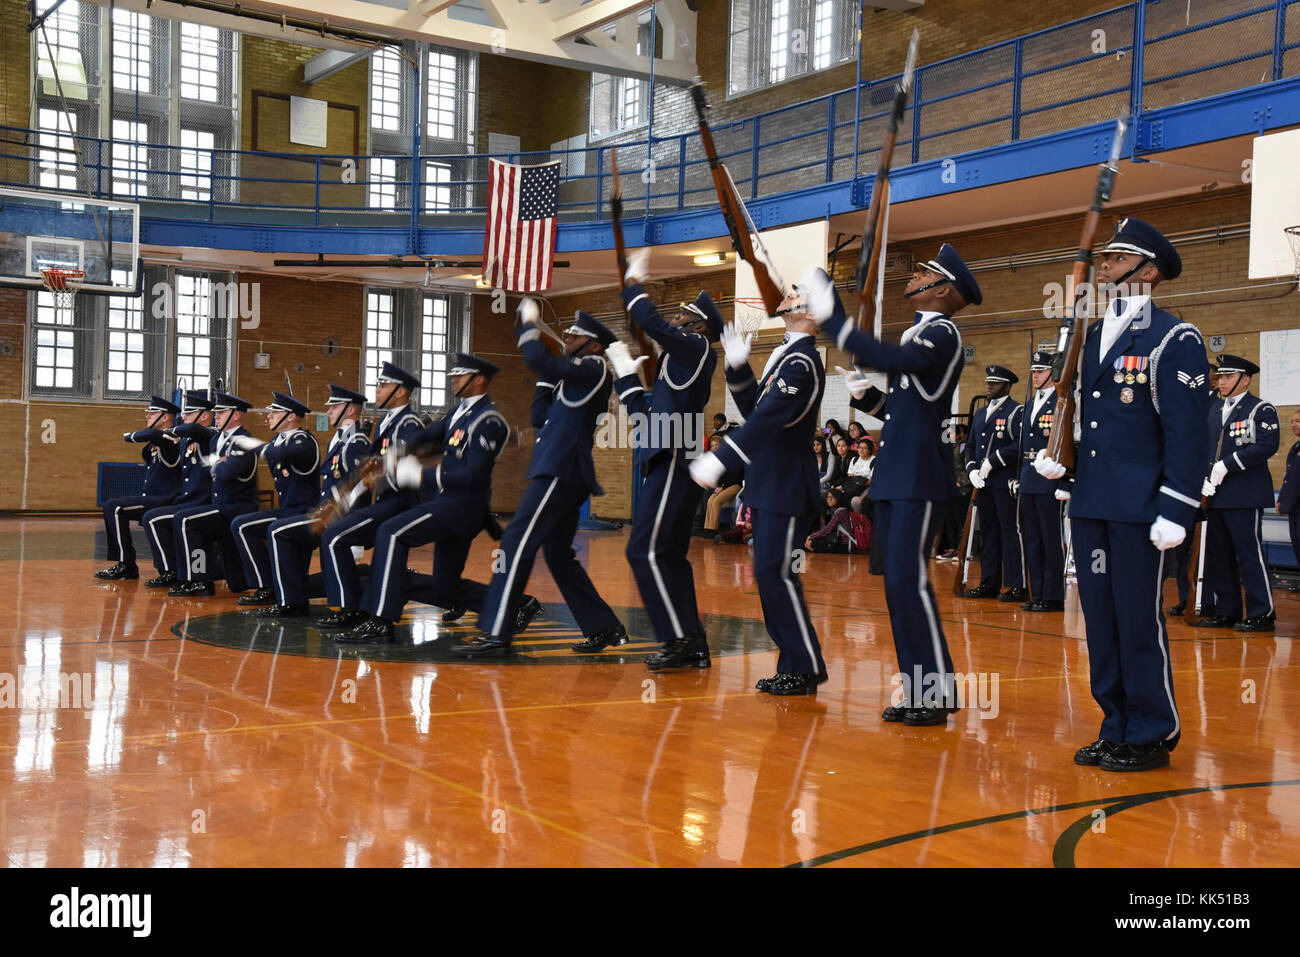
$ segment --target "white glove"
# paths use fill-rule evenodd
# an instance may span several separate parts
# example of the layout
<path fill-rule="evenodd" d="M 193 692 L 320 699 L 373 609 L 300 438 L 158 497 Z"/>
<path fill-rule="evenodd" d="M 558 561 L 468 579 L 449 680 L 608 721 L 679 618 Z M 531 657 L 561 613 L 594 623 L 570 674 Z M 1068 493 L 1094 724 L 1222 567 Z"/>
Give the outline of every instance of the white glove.
<path fill-rule="evenodd" d="M 621 378 L 630 375 L 637 375 L 641 364 L 649 358 L 643 355 L 632 359 L 626 344 L 621 341 L 614 341 L 606 350 L 606 355 L 614 367 L 617 377 Z"/>
<path fill-rule="evenodd" d="M 725 471 L 725 467 L 719 458 L 712 452 L 706 452 L 695 459 L 690 466 L 690 476 L 695 483 L 706 489 L 716 487 L 721 479 Z"/>
<path fill-rule="evenodd" d="M 231 440 L 232 444 L 247 452 L 253 452 L 262 448 L 266 443 L 252 436 L 235 435 Z"/>
<path fill-rule="evenodd" d="M 521 300 L 517 309 L 517 315 L 521 323 L 525 325 L 536 325 L 540 320 L 541 313 L 539 305 L 536 300 L 526 297 Z"/>
<path fill-rule="evenodd" d="M 990 460 L 985 459 L 982 464 L 979 470 L 980 478 L 986 480 L 991 473 L 993 466 Z"/>
<path fill-rule="evenodd" d="M 1043 477 L 1050 480 L 1057 480 L 1064 476 L 1067 469 L 1049 457 L 1046 449 L 1040 449 L 1034 461 L 1034 468 Z"/>
<path fill-rule="evenodd" d="M 1071 492 L 1063 489 L 1057 489 L 1054 493 L 1055 499 L 1063 502 L 1071 500 Z"/>
<path fill-rule="evenodd" d="M 1217 491 L 1217 486 L 1214 482 L 1207 478 L 1203 482 L 1201 490 L 1203 496 L 1208 498 L 1214 496 Z"/>
<path fill-rule="evenodd" d="M 1158 517 L 1150 529 L 1150 540 L 1159 550 L 1164 551 L 1176 547 L 1182 543 L 1186 536 L 1186 530 L 1181 526 L 1163 517 Z"/>
<path fill-rule="evenodd" d="M 648 270 L 650 251 L 648 247 L 633 251 L 628 257 L 627 268 L 624 278 L 625 282 L 644 283 L 648 277 L 649 269 Z"/>
<path fill-rule="evenodd" d="M 1228 466 L 1221 460 L 1215 462 L 1210 471 L 1209 481 L 1216 486 L 1222 483 L 1228 472 Z"/>
<path fill-rule="evenodd" d="M 978 470 L 972 470 L 969 474 L 970 480 L 975 489 L 983 489 L 986 485 L 986 481 L 984 476 L 982 476 Z"/>
<path fill-rule="evenodd" d="M 398 461 L 394 471 L 395 484 L 400 488 L 418 488 L 421 483 L 423 467 L 418 457 L 413 455 L 404 457 Z"/>
<path fill-rule="evenodd" d="M 725 363 L 729 368 L 738 369 L 747 365 L 753 337 L 752 333 L 742 334 L 733 322 L 724 326 L 720 337 L 723 346 Z"/>
<path fill-rule="evenodd" d="M 855 369 L 850 370 L 836 365 L 836 369 L 844 379 L 846 387 L 853 398 L 862 399 L 872 382 L 867 375 Z"/>
<path fill-rule="evenodd" d="M 808 314 L 821 326 L 833 314 L 835 299 L 833 283 L 825 271 L 821 267 L 813 266 L 807 269 L 799 281 L 799 286 L 804 292 Z"/>
<path fill-rule="evenodd" d="M 1009 489 L 1012 495 L 1018 495 L 1019 491 L 1019 484 L 1020 484 L 1018 480 L 1011 480 L 1009 483 Z"/>

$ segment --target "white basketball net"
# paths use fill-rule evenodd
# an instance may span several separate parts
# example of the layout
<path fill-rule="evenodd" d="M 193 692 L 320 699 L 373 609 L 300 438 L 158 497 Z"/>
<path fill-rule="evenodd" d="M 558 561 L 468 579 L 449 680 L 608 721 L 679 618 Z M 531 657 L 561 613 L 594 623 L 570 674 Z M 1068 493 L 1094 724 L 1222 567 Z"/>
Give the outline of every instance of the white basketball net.
<path fill-rule="evenodd" d="M 72 308 L 76 292 L 85 276 L 85 271 L 77 269 L 52 267 L 41 269 L 42 280 L 46 289 L 50 291 L 55 301 L 56 309 Z"/>
<path fill-rule="evenodd" d="M 741 333 L 757 333 L 763 326 L 768 317 L 766 307 L 761 299 L 735 299 L 734 304 L 734 324 Z"/>
<path fill-rule="evenodd" d="M 1298 285 L 1300 282 L 1300 225 L 1287 227 L 1285 231 L 1291 248 L 1295 263 L 1295 273 Z"/>

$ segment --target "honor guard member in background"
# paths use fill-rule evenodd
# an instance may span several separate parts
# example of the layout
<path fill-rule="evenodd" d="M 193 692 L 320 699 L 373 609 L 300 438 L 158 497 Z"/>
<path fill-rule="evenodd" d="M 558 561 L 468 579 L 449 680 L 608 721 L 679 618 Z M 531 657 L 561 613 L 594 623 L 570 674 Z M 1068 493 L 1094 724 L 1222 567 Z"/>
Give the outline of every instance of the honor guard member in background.
<path fill-rule="evenodd" d="M 966 450 L 966 467 L 972 486 L 982 491 L 977 506 L 981 536 L 980 566 L 981 584 L 964 592 L 966 598 L 996 598 L 1005 602 L 1024 602 L 1026 594 L 1016 499 L 1012 484 L 1019 479 L 1021 462 L 1019 456 L 1023 409 L 1009 394 L 1010 386 L 1020 381 L 1014 373 L 1002 366 L 990 365 L 986 370 L 988 404 L 973 415 Z M 1000 585 L 1006 585 L 1006 591 L 999 594 Z"/>
<path fill-rule="evenodd" d="M 1039 450 L 1046 448 L 1052 429 L 1058 425 L 1070 427 L 1070 423 L 1059 424 L 1055 420 L 1057 396 L 1052 375 L 1053 354 L 1036 350 L 1031 356 L 1030 375 L 1034 390 L 1025 411 L 1021 433 L 1021 466 L 1019 478 L 1019 529 L 1024 548 L 1025 570 L 1032 599 L 1021 606 L 1026 611 L 1059 612 L 1064 610 L 1065 555 L 1062 512 L 1070 494 L 1063 481 L 1051 481 L 1040 476 L 1033 465 Z"/>
<path fill-rule="evenodd" d="M 528 475 L 529 483 L 501 542 L 501 553 L 479 621 L 484 633 L 451 649 L 453 654 L 463 657 L 508 655 L 521 601 L 537 550 L 541 551 L 565 602 L 586 638 L 581 647 L 589 652 L 628 642 L 625 628 L 598 593 L 572 548 L 581 506 L 597 487 L 592 451 L 597 420 L 607 409 L 613 383 L 603 353 L 616 338 L 605 326 L 580 309 L 573 324 L 565 330 L 565 357 L 552 356 L 540 342 L 540 309 L 535 299 L 523 298 L 518 308 L 516 323 L 520 351 L 540 381 L 533 415 L 546 403 L 541 382 L 555 383 L 544 425 L 537 438 Z"/>
<path fill-rule="evenodd" d="M 212 473 L 211 496 L 207 503 L 188 506 L 175 514 L 173 524 L 179 564 L 177 574 L 180 581 L 169 592 L 169 596 L 213 596 L 215 575 L 211 545 L 215 544 L 221 560 L 223 575 L 231 592 L 241 592 L 247 589 L 241 560 L 231 527 L 237 517 L 257 510 L 257 482 L 258 456 L 241 448 L 235 439 L 252 436 L 242 425 L 242 418 L 252 405 L 240 397 L 218 392 L 213 405 L 214 430 L 196 423 L 178 426 L 177 433 L 194 440 L 199 446 Z"/>
<path fill-rule="evenodd" d="M 945 242 L 934 259 L 916 265 L 904 294 L 917 307 L 914 322 L 897 344 L 885 343 L 856 330 L 835 299 L 836 308 L 818 313 L 829 316 L 825 330 L 864 367 L 888 373 L 887 392 L 869 386 L 860 372 L 845 373 L 854 407 L 884 420 L 868 498 L 875 502 L 874 537 L 881 539 L 887 606 L 904 689 L 903 700 L 882 712 L 884 721 L 915 726 L 943 726 L 957 705 L 952 662 L 938 615 L 934 593 L 927 579 L 927 561 L 950 500 L 957 495 L 951 449 L 942 438 L 964 362 L 961 336 L 951 317 L 968 305 L 982 303 L 982 290 L 955 249 Z"/>
<path fill-rule="evenodd" d="M 362 583 L 352 551 L 353 546 L 370 547 L 381 523 L 414 506 L 419 498 L 415 490 L 397 487 L 387 471 L 375 487 L 373 504 L 354 510 L 323 532 L 320 545 L 321 569 L 328 603 L 339 610 L 320 619 L 319 626 L 326 628 L 353 628 L 368 619 L 361 609 Z M 386 412 L 376 426 L 370 449 L 371 455 L 396 457 L 423 432 L 425 426 L 409 407 L 410 396 L 419 388 L 419 381 L 414 375 L 389 362 L 384 362 L 378 377 L 376 389 L 376 410 Z"/>
<path fill-rule="evenodd" d="M 324 590 L 319 575 L 309 576 L 311 554 L 319 546 L 320 540 L 309 512 L 281 518 L 269 526 L 267 534 L 276 604 L 257 612 L 260 617 L 271 618 L 309 615 L 309 598 L 323 596 Z M 369 437 L 358 423 L 366 398 L 363 394 L 332 383 L 327 401 L 327 419 L 334 430 L 319 470 L 320 495 L 316 504 L 329 501 L 337 485 L 349 476 L 370 453 L 371 445 Z"/>
<path fill-rule="evenodd" d="M 173 587 L 179 582 L 174 515 L 181 509 L 210 502 L 212 475 L 210 468 L 203 460 L 203 452 L 200 443 L 177 434 L 178 426 L 167 432 L 178 442 L 181 476 L 180 491 L 169 504 L 148 510 L 141 516 L 141 525 L 146 530 L 154 565 L 160 575 L 144 582 L 146 587 Z M 213 421 L 212 402 L 202 391 L 185 391 L 182 396 L 181 423 L 210 427 Z"/>
<path fill-rule="evenodd" d="M 124 434 L 124 441 L 144 444 L 140 454 L 146 467 L 142 491 L 135 495 L 107 500 L 103 507 L 109 559 L 115 564 L 95 572 L 95 577 L 102 580 L 139 579 L 134 544 L 131 537 L 130 522 L 141 520 L 145 512 L 171 503 L 179 493 L 181 485 L 181 448 L 175 437 L 163 431 L 173 426 L 180 408 L 154 394 L 145 412 L 145 429 Z"/>
<path fill-rule="evenodd" d="M 1218 387 L 1221 398 L 1212 402 L 1209 414 L 1209 433 L 1218 456 L 1212 460 L 1201 492 L 1208 497 L 1205 580 L 1214 599 L 1204 603 L 1214 608 L 1211 617 L 1196 622 L 1202 627 L 1231 627 L 1243 632 L 1272 632 L 1276 618 L 1270 580 L 1262 548 L 1262 510 L 1273 505 L 1273 487 L 1268 461 L 1280 448 L 1280 426 L 1277 408 L 1247 391 L 1260 367 L 1240 356 L 1218 355 Z M 1241 596 L 1244 583 L 1246 597 L 1244 621 Z"/>
<path fill-rule="evenodd" d="M 1278 497 L 1277 507 L 1279 514 L 1287 515 L 1291 542 L 1298 567 L 1300 567 L 1300 441 L 1296 441 L 1287 453 L 1284 478 Z M 1291 429 L 1294 436 L 1300 440 L 1300 409 L 1293 414 L 1291 421 Z M 1295 581 L 1289 584 L 1288 589 L 1291 593 L 1300 592 L 1300 581 Z"/>
<path fill-rule="evenodd" d="M 1174 697 L 1170 649 L 1160 598 L 1166 552 L 1182 542 L 1195 521 L 1204 468 L 1208 365 L 1202 337 L 1195 327 L 1152 305 L 1149 294 L 1113 299 L 1103 319 L 1088 326 L 1079 364 L 1076 472 L 1070 504 L 1071 528 L 1080 600 L 1085 618 L 1092 693 L 1104 713 L 1099 739 L 1077 751 L 1074 762 L 1114 771 L 1142 771 L 1165 766 L 1182 733 Z M 1150 225 L 1132 217 L 1120 220 L 1095 274 L 1100 285 L 1150 289 L 1181 274 L 1181 260 L 1171 243 Z M 1050 481 L 1064 477 L 1065 469 L 1042 451 L 1034 465 Z"/>
<path fill-rule="evenodd" d="M 238 545 L 246 580 L 256 588 L 255 593 L 240 596 L 236 603 L 243 605 L 270 605 L 275 599 L 268 546 L 269 527 L 282 518 L 302 515 L 317 505 L 319 498 L 320 448 L 315 436 L 302 427 L 311 410 L 295 397 L 279 392 L 273 392 L 274 401 L 266 409 L 268 425 L 275 435 L 271 442 L 265 443 L 253 437 L 238 436 L 233 440 L 239 447 L 264 459 L 272 476 L 278 498 L 278 507 L 239 516 L 232 524 L 231 530 Z"/>
<path fill-rule="evenodd" d="M 486 390 L 498 370 L 495 364 L 471 354 L 457 354 L 447 376 L 457 402 L 440 420 L 414 438 L 413 447 L 441 450 L 441 461 L 427 467 L 417 455 L 407 455 L 394 463 L 394 480 L 401 489 L 418 489 L 423 502 L 383 522 L 375 535 L 373 559 L 361 606 L 370 619 L 335 638 L 340 643 L 392 642 L 395 637 L 394 627 L 408 598 L 407 557 L 411 548 L 435 542 L 432 584 L 425 598 L 445 609 L 482 611 L 487 586 L 461 578 L 472 542 L 490 519 L 492 471 L 509 438 L 510 429 Z M 529 620 L 542 610 L 536 598 L 525 596 L 524 604 Z"/>
<path fill-rule="evenodd" d="M 635 451 L 636 464 L 643 476 L 626 553 L 656 637 L 664 649 L 645 660 L 652 670 L 686 666 L 702 668 L 710 667 L 709 647 L 697 609 L 693 572 L 688 557 L 693 519 L 703 491 L 687 475 L 689 460 L 705 449 L 686 445 L 703 441 L 703 411 L 711 392 L 711 381 L 717 359 L 712 346 L 720 337 L 724 323 L 707 292 L 700 292 L 693 303 L 684 304 L 677 322 L 670 324 L 662 318 L 641 285 L 647 273 L 648 249 L 632 256 L 622 296 L 630 321 L 636 323 L 662 348 L 650 393 L 643 390 L 637 365 L 649 356 L 632 360 L 624 343 L 615 341 L 607 351 L 618 377 L 614 387 L 629 412 L 645 417 L 644 442 Z"/>
<path fill-rule="evenodd" d="M 724 435 L 717 452 L 706 452 L 691 463 L 690 476 L 704 488 L 714 488 L 726 472 L 745 472 L 744 504 L 753 510 L 754 575 L 768 632 L 780 650 L 776 675 L 758 681 L 757 690 L 775 695 L 813 694 L 828 677 L 819 641 L 809 615 L 795 564 L 803 559 L 802 545 L 822 504 L 816 460 L 812 447 L 826 377 L 816 345 L 817 324 L 809 314 L 811 294 L 830 280 L 821 269 L 811 269 L 785 297 L 778 312 L 787 327 L 782 343 L 773 350 L 760 377 L 756 380 L 748 362 L 752 334 L 742 335 L 732 323 L 722 334 L 728 387 L 746 421 Z"/>

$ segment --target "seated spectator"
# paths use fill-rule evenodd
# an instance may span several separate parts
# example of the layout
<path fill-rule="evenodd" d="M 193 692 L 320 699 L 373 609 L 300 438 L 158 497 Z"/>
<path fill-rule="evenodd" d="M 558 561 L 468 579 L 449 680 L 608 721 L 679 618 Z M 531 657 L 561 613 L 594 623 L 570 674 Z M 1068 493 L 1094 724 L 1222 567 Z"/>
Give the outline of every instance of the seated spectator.
<path fill-rule="evenodd" d="M 728 421 L 723 413 L 718 413 L 713 416 L 713 436 L 721 436 L 725 434 L 736 427 L 736 424 Z"/>
<path fill-rule="evenodd" d="M 732 528 L 720 534 L 717 539 L 720 543 L 731 544 L 751 544 L 753 535 L 753 510 L 744 505 L 743 501 L 737 511 L 736 522 Z"/>
<path fill-rule="evenodd" d="M 864 506 L 874 467 L 874 447 L 869 437 L 864 434 L 857 443 L 857 455 L 849 465 L 847 477 L 841 487 L 854 512 L 864 512 Z"/>
<path fill-rule="evenodd" d="M 829 451 L 827 440 L 820 436 L 815 436 L 813 440 L 813 448 L 816 458 L 819 477 L 820 490 L 824 493 L 834 472 L 837 460 L 833 452 Z"/>
<path fill-rule="evenodd" d="M 827 488 L 842 487 L 848 475 L 848 470 L 853 461 L 857 458 L 856 454 L 852 449 L 847 438 L 841 435 L 833 446 L 836 459 L 835 467 L 827 484 Z"/>
<path fill-rule="evenodd" d="M 866 430 L 860 422 L 854 421 L 849 424 L 848 429 L 848 437 L 852 446 L 856 449 L 858 441 L 866 434 Z"/>
<path fill-rule="evenodd" d="M 703 497 L 702 506 L 704 513 L 702 530 L 695 533 L 706 537 L 715 537 L 719 529 L 722 508 L 738 496 L 742 487 L 742 476 L 734 473 L 725 473 L 715 488 L 707 495 Z M 710 451 L 716 453 L 722 444 L 722 438 L 716 434 L 710 437 Z"/>
<path fill-rule="evenodd" d="M 836 419 L 828 418 L 825 425 L 821 431 L 823 435 L 827 438 L 829 448 L 834 451 L 837 438 L 845 434 L 844 430 L 840 425 Z"/>
<path fill-rule="evenodd" d="M 826 493 L 826 502 L 832 512 L 830 520 L 820 529 L 807 536 L 804 546 L 810 551 L 824 553 L 842 553 L 865 552 L 870 548 L 871 530 L 870 522 L 864 514 L 854 512 L 845 504 L 846 500 L 840 490 L 833 488 Z"/>

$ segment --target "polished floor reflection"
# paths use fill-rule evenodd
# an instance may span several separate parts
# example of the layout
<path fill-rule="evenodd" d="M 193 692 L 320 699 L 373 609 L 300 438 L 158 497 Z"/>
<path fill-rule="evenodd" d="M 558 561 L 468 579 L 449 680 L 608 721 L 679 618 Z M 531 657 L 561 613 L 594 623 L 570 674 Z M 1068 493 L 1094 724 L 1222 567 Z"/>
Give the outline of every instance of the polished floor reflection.
<path fill-rule="evenodd" d="M 1292 661 L 1300 599 L 1279 590 L 1277 636 L 1170 628 L 1184 737 L 1169 769 L 1127 776 L 1073 765 L 1072 751 L 1095 737 L 1100 715 L 1089 694 L 1082 620 L 1072 588 L 1065 615 L 1030 614 L 996 602 L 954 600 L 946 593 L 953 566 L 931 564 L 956 668 L 988 678 L 948 727 L 914 729 L 881 722 L 896 667 L 881 583 L 858 557 L 812 555 L 803 580 L 832 677 L 815 698 L 775 698 L 754 692 L 753 682 L 774 672 L 746 550 L 698 540 L 692 547 L 700 599 L 716 641 L 727 646 L 709 671 L 651 676 L 637 660 L 641 646 L 573 666 L 567 647 L 574 630 L 542 565 L 530 587 L 548 606 L 515 663 L 452 663 L 437 652 L 449 635 L 472 631 L 473 616 L 449 630 L 433 610 L 411 605 L 405 647 L 392 652 L 340 651 L 311 625 L 269 629 L 238 611 L 232 596 L 174 600 L 136 583 L 94 581 L 95 523 L 85 519 L 0 520 L 0 573 L 7 584 L 0 642 L 0 856 L 12 866 L 533 866 L 917 866 L 1296 866 L 1300 860 L 1300 662 Z M 584 534 L 579 547 L 604 597 L 627 614 L 637 644 L 649 644 L 621 533 Z M 470 573 L 487 578 L 491 542 L 482 541 L 471 559 Z"/>

